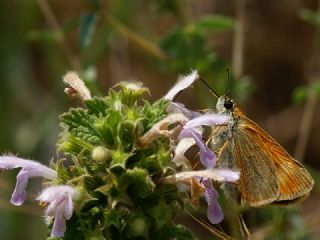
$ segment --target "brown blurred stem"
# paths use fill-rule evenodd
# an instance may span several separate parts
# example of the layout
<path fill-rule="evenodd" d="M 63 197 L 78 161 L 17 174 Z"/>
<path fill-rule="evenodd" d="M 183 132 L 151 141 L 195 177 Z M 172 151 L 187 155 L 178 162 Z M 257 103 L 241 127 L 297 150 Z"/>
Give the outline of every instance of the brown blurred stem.
<path fill-rule="evenodd" d="M 243 74 L 243 55 L 244 47 L 245 25 L 245 21 L 246 23 L 245 14 L 246 0 L 238 0 L 236 3 L 236 16 L 235 29 L 233 43 L 233 51 L 232 62 L 234 73 L 234 75 L 235 79 L 239 79 Z"/>
<path fill-rule="evenodd" d="M 58 42 L 68 61 L 73 70 L 80 70 L 80 64 L 77 57 L 75 56 L 68 45 L 64 36 L 64 34 L 50 6 L 47 2 L 46 0 L 36 0 L 37 3 L 47 22 L 47 23 L 52 30 L 58 34 L 58 39 L 57 37 Z"/>
<path fill-rule="evenodd" d="M 233 42 L 233 50 L 232 61 L 234 76 L 235 79 L 240 79 L 243 75 L 244 49 L 244 45 L 246 29 L 246 7 L 248 0 L 237 0 L 236 3 L 236 18 L 234 35 Z M 234 236 L 238 236 L 236 237 L 239 238 L 241 233 L 242 239 L 250 239 L 250 233 L 243 218 L 237 211 L 232 211 L 237 213 L 233 218 L 233 222 L 230 221 L 230 226 L 232 226 L 231 230 Z M 238 226 L 241 229 L 237 229 Z"/>
<path fill-rule="evenodd" d="M 309 138 L 315 111 L 317 104 L 317 97 L 315 93 L 311 90 L 309 92 L 308 97 L 306 101 L 304 109 L 301 123 L 298 135 L 298 141 L 296 147 L 295 154 L 295 158 L 301 161 L 303 161 L 304 156 L 306 151 L 308 140 Z M 308 76 L 308 82 L 311 83 L 315 81 L 320 79 L 320 61 L 319 63 L 320 55 L 320 48 L 319 44 L 320 38 L 320 29 L 317 28 L 315 33 L 312 52 L 313 53 L 307 66 Z M 318 1 L 318 9 L 317 11 L 320 15 L 320 1 Z"/>
<path fill-rule="evenodd" d="M 154 43 L 139 35 L 134 32 L 127 27 L 112 16 L 106 13 L 103 15 L 108 24 L 117 32 L 126 38 L 130 42 L 134 44 L 149 53 L 149 54 L 154 56 L 158 58 L 163 61 L 164 61 L 168 59 L 168 57 L 164 51 L 155 44 Z"/>

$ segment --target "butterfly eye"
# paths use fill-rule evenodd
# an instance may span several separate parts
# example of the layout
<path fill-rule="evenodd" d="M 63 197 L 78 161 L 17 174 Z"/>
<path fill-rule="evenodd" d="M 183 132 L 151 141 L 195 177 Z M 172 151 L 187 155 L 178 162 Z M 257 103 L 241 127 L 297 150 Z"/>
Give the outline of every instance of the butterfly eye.
<path fill-rule="evenodd" d="M 224 107 L 228 110 L 232 109 L 233 107 L 233 102 L 229 100 L 228 100 L 224 102 Z"/>

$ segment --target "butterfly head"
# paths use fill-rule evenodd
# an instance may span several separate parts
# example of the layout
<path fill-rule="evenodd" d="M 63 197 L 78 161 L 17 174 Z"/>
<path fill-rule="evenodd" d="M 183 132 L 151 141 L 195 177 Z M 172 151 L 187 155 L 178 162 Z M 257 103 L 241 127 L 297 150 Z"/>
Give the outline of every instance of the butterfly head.
<path fill-rule="evenodd" d="M 218 113 L 228 113 L 233 111 L 235 105 L 233 100 L 228 95 L 224 95 L 220 97 L 219 97 L 217 102 L 216 107 Z"/>

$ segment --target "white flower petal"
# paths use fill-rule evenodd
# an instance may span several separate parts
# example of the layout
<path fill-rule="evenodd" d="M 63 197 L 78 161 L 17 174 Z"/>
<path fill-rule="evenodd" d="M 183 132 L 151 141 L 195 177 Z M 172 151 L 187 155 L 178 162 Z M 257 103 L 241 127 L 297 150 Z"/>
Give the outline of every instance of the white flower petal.
<path fill-rule="evenodd" d="M 76 72 L 72 72 L 72 71 L 65 74 L 65 76 L 63 78 L 63 82 L 72 88 L 70 89 L 74 91 L 76 96 L 77 96 L 83 100 L 88 100 L 92 98 L 89 90 L 85 85 L 82 79 L 80 79 L 80 78 Z M 64 91 L 68 94 L 68 90 Z"/>
<path fill-rule="evenodd" d="M 207 170 L 194 171 L 190 171 L 180 172 L 174 175 L 170 176 L 166 178 L 165 182 L 175 182 L 184 181 L 191 178 L 196 177 L 208 178 L 214 181 L 223 182 L 235 182 L 239 180 L 240 176 L 240 172 L 226 169 L 205 169 Z"/>
<path fill-rule="evenodd" d="M 192 146 L 195 144 L 195 140 L 192 138 L 185 138 L 181 140 L 180 140 L 175 149 L 175 155 L 172 161 L 176 164 L 177 168 L 178 167 L 182 166 L 182 171 L 191 170 L 192 168 L 192 167 L 189 160 L 184 156 L 185 152 Z"/>
<path fill-rule="evenodd" d="M 182 77 L 180 77 L 178 81 L 169 91 L 164 97 L 164 99 L 172 101 L 174 98 L 178 93 L 192 85 L 199 77 L 198 73 L 197 71 L 193 71 L 192 73 L 186 76 Z"/>

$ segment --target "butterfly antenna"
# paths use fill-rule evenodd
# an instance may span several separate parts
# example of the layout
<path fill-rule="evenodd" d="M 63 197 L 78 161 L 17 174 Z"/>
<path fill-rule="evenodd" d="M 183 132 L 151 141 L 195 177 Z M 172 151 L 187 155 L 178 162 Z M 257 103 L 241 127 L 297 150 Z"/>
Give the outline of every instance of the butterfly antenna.
<path fill-rule="evenodd" d="M 218 94 L 210 87 L 208 83 L 201 78 L 200 79 L 200 80 L 209 90 L 216 98 L 219 98 L 220 97 L 219 94 Z"/>
<path fill-rule="evenodd" d="M 187 211 L 186 213 L 193 219 L 203 227 L 214 236 L 218 237 L 219 239 L 226 240 L 235 240 L 232 237 L 221 231 L 213 227 L 200 218 L 199 218 L 195 216 L 191 213 Z"/>

